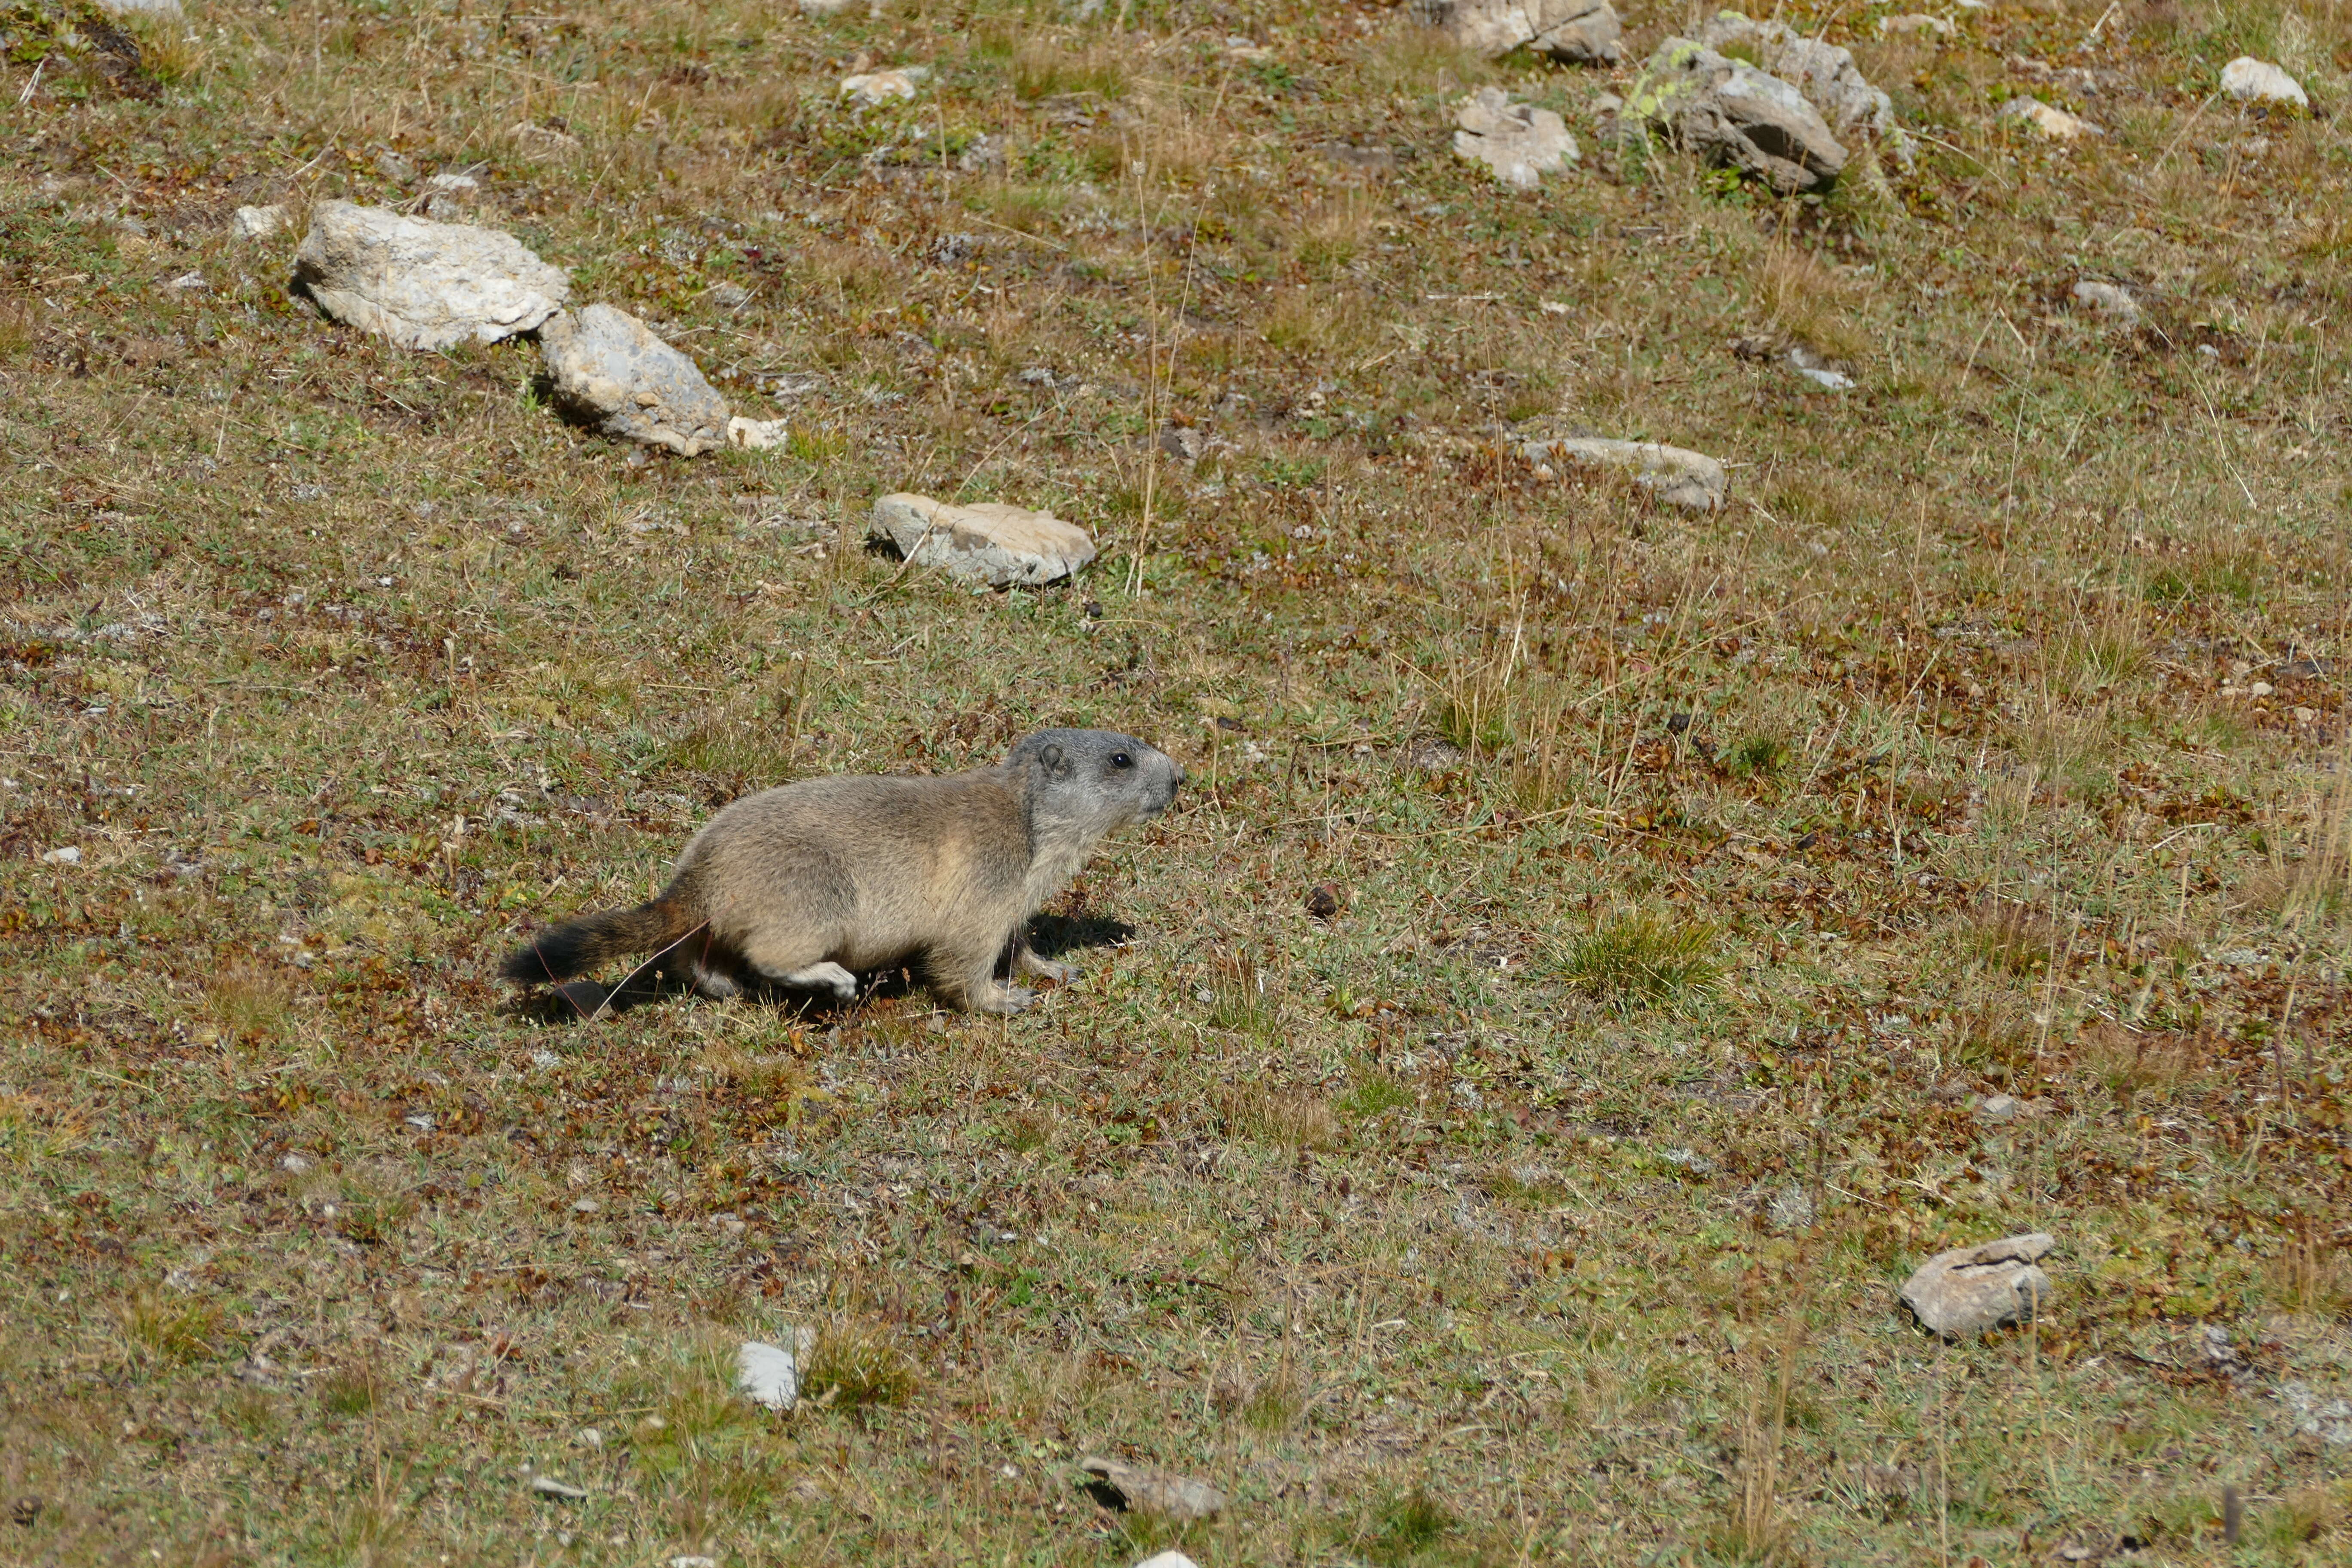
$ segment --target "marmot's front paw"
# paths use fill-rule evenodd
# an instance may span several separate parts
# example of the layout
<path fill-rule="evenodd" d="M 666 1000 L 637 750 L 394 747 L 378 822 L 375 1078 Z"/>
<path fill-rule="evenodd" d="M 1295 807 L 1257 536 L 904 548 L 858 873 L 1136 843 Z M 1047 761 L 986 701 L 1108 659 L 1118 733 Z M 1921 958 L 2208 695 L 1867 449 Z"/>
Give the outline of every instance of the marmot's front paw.
<path fill-rule="evenodd" d="M 1076 965 L 1045 959 L 1024 948 L 1017 966 L 1021 973 L 1034 978 L 1042 979 L 1058 985 L 1074 984 L 1083 972 Z"/>
<path fill-rule="evenodd" d="M 1037 1001 L 1034 994 L 1020 987 L 994 986 L 987 993 L 975 994 L 971 1005 L 975 1011 L 1006 1015 L 1022 1013 L 1033 1007 Z"/>

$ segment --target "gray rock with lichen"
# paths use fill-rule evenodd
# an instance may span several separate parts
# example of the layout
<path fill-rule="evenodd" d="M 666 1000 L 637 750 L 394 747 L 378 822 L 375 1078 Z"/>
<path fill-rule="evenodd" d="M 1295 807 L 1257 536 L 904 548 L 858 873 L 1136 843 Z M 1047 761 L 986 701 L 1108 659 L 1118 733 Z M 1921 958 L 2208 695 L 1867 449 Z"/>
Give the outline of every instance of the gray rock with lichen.
<path fill-rule="evenodd" d="M 1729 59 L 1693 39 L 1671 37 L 1660 44 L 1628 90 L 1615 119 L 1621 136 L 1640 137 L 1654 130 L 1688 152 L 1753 175 L 1784 193 L 1818 192 L 1834 184 L 1850 156 L 1812 103 L 1794 85 L 1744 60 Z"/>
<path fill-rule="evenodd" d="M 608 435 L 663 447 L 690 458 L 725 445 L 730 415 L 728 406 L 691 359 L 662 340 L 634 317 L 607 304 L 593 304 L 575 312 L 556 313 L 540 331 L 542 356 L 559 407 Z"/>

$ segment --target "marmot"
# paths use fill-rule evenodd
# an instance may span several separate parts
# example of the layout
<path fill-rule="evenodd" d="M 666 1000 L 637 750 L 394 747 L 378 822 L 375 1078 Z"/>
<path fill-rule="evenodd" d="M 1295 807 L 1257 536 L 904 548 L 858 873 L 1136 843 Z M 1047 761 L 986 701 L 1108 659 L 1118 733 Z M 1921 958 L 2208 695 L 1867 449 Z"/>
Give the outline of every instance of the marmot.
<path fill-rule="evenodd" d="M 636 908 L 583 916 L 543 931 L 502 967 L 503 977 L 524 983 L 568 981 L 621 955 L 676 950 L 699 993 L 725 999 L 753 979 L 854 997 L 856 973 L 919 960 L 934 991 L 956 1007 L 1009 1014 L 1028 1006 L 1032 993 L 998 984 L 993 972 L 1010 945 L 1018 972 L 1063 982 L 1075 972 L 1035 956 L 1025 943 L 1025 921 L 1077 871 L 1104 836 L 1167 809 L 1185 775 L 1176 761 L 1135 737 L 1103 731 L 1053 729 L 1027 737 L 999 764 L 942 777 L 829 776 L 772 788 L 730 804 L 688 843 L 663 893 Z"/>

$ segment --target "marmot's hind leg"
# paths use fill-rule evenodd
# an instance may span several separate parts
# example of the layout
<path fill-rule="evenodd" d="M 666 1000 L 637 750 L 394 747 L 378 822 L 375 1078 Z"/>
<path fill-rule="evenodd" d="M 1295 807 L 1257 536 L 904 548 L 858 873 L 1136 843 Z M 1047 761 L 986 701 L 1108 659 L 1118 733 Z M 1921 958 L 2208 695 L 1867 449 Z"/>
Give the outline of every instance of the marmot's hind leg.
<path fill-rule="evenodd" d="M 830 990 L 839 1001 L 846 1002 L 855 999 L 857 988 L 856 976 L 837 963 L 826 961 L 793 972 L 773 976 L 780 984 L 797 989 L 817 991 Z"/>
<path fill-rule="evenodd" d="M 853 1000 L 856 993 L 856 977 L 843 966 L 824 956 L 824 946 L 801 935 L 798 939 L 762 937 L 743 943 L 743 961 L 752 971 L 776 984 L 798 990 L 828 991 L 842 1001 Z"/>

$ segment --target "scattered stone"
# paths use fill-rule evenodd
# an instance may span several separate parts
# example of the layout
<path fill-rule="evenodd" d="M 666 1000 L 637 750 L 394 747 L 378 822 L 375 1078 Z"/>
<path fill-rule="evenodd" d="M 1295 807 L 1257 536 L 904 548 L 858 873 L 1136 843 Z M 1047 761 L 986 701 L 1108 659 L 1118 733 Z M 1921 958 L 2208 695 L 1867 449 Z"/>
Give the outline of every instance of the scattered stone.
<path fill-rule="evenodd" d="M 298 1152 L 289 1152 L 279 1161 L 280 1168 L 289 1173 L 299 1174 L 306 1173 L 312 1168 L 312 1162 L 307 1157 Z"/>
<path fill-rule="evenodd" d="M 955 506 L 922 495 L 900 492 L 883 496 L 876 503 L 869 535 L 891 542 L 903 557 L 923 567 L 938 566 L 956 580 L 991 586 L 1037 585 L 1073 574 L 1095 557 L 1096 546 L 1084 529 L 1049 512 L 997 503 Z"/>
<path fill-rule="evenodd" d="M 1948 1338 L 1966 1337 L 2014 1322 L 2032 1321 L 2039 1305 L 2051 1298 L 2052 1281 L 2035 1264 L 2053 1248 L 2054 1239 L 2046 1233 L 2032 1233 L 1975 1247 L 1951 1249 L 1934 1256 L 1919 1266 L 1902 1289 L 1901 1297 L 1928 1330 Z"/>
<path fill-rule="evenodd" d="M 1195 1562 L 1181 1552 L 1171 1550 L 1160 1552 L 1139 1563 L 1135 1568 L 1199 1568 Z"/>
<path fill-rule="evenodd" d="M 1850 375 L 1835 368 L 1804 344 L 1790 346 L 1785 356 L 1786 363 L 1798 375 L 1828 391 L 1841 392 L 1852 389 L 1856 384 Z"/>
<path fill-rule="evenodd" d="M 582 1500 L 591 1496 L 587 1489 L 563 1481 L 555 1477 L 542 1474 L 533 1476 L 530 1482 L 530 1490 L 536 1494 L 562 1500 Z"/>
<path fill-rule="evenodd" d="M 170 279 L 165 287 L 175 291 L 200 291 L 208 289 L 208 283 L 201 272 L 189 272 Z"/>
<path fill-rule="evenodd" d="M 1660 444 L 1591 437 L 1534 440 L 1522 448 L 1522 457 L 1533 463 L 1557 462 L 1627 471 L 1635 482 L 1654 489 L 1662 502 L 1689 510 L 1712 511 L 1719 509 L 1727 491 L 1727 476 L 1720 461 L 1695 451 Z"/>
<path fill-rule="evenodd" d="M 1503 183 L 1520 188 L 1534 188 L 1544 175 L 1577 162 L 1580 152 L 1559 114 L 1524 103 L 1513 103 L 1502 89 L 1488 86 L 1464 100 L 1457 113 L 1454 148 L 1459 157 L 1488 165 Z"/>
<path fill-rule="evenodd" d="M 799 1326 L 792 1331 L 793 1349 L 788 1350 L 761 1342 L 745 1342 L 738 1350 L 736 1389 L 754 1403 L 774 1411 L 789 1411 L 795 1405 L 805 1369 L 814 1356 L 817 1339 L 815 1329 Z"/>
<path fill-rule="evenodd" d="M 1315 150 L 1328 161 L 1341 167 L 1373 174 L 1384 174 L 1393 170 L 1397 163 L 1396 151 L 1385 145 L 1360 145 L 1342 142 L 1334 141 L 1319 143 Z"/>
<path fill-rule="evenodd" d="M 798 0 L 800 11 L 803 16 L 817 18 L 830 17 L 844 14 L 858 4 L 860 0 Z"/>
<path fill-rule="evenodd" d="M 82 858 L 82 851 L 79 847 L 68 846 L 50 849 L 39 857 L 44 863 L 64 865 L 78 865 Z"/>
<path fill-rule="evenodd" d="M 1087 1488 L 1103 1505 L 1116 1510 L 1152 1515 L 1173 1524 L 1213 1518 L 1223 1510 L 1227 1499 L 1216 1489 L 1198 1479 L 1134 1468 L 1113 1458 L 1091 1457 L 1081 1459 L 1080 1468 L 1093 1478 Z"/>
<path fill-rule="evenodd" d="M 585 1447 L 593 1450 L 601 1450 L 604 1441 L 604 1436 L 599 1428 L 591 1426 L 583 1428 L 578 1435 L 578 1440 Z"/>
<path fill-rule="evenodd" d="M 380 150 L 374 163 L 378 174 L 388 183 L 404 185 L 413 183 L 417 178 L 417 170 L 411 161 L 395 151 Z"/>
<path fill-rule="evenodd" d="M 1207 452 L 1207 438 L 1205 433 L 1196 428 L 1171 425 L 1162 429 L 1158 445 L 1163 454 L 1185 462 L 1196 462 Z"/>
<path fill-rule="evenodd" d="M 2077 306 L 2093 310 L 2118 325 L 2128 327 L 2137 325 L 2141 318 L 2141 308 L 2133 295 L 2122 286 L 2098 279 L 2082 279 L 2074 283 L 2070 294 Z"/>
<path fill-rule="evenodd" d="M 1311 889 L 1305 897 L 1304 908 L 1310 916 L 1327 921 L 1336 919 L 1345 907 L 1346 898 L 1344 891 L 1336 884 L 1325 883 Z"/>
<path fill-rule="evenodd" d="M 730 416 L 725 403 L 689 358 L 660 339 L 633 315 L 600 302 L 575 312 L 557 312 L 541 330 L 541 353 L 559 405 L 605 434 L 693 457 L 718 447 L 727 440 Z"/>
<path fill-rule="evenodd" d="M 1950 37 L 1955 31 L 1953 24 L 1947 18 L 1919 14 L 1884 16 L 1878 22 L 1878 30 L 1882 37 L 1931 32 L 1942 37 Z"/>
<path fill-rule="evenodd" d="M 1416 11 L 1460 47 L 1494 59 L 1520 47 L 1570 63 L 1613 65 L 1622 60 L 1622 22 L 1609 0 L 1418 0 Z"/>
<path fill-rule="evenodd" d="M 1000 171 L 1005 167 L 1006 154 L 1003 142 L 995 136 L 983 133 L 973 136 L 955 159 L 959 173 L 978 174 Z"/>
<path fill-rule="evenodd" d="M 2219 84 L 2222 94 L 2240 101 L 2289 106 L 2306 111 L 2310 106 L 2306 94 L 2295 79 L 2278 65 L 2240 56 L 2223 68 Z"/>
<path fill-rule="evenodd" d="M 1800 1184 L 1790 1183 L 1773 1197 L 1769 1209 L 1769 1217 L 1774 1227 L 1784 1231 L 1808 1228 L 1815 1223 L 1816 1208 L 1810 1193 Z"/>
<path fill-rule="evenodd" d="M 337 200 L 314 206 L 310 228 L 295 256 L 296 279 L 326 315 L 412 349 L 434 352 L 469 340 L 490 342 L 539 327 L 557 312 L 568 294 L 568 277 L 503 232 L 464 225 L 444 225 Z"/>
<path fill-rule="evenodd" d="M 2281 1384 L 2277 1392 L 2279 1399 L 2287 1406 L 2295 1423 L 2294 1429 L 2297 1436 L 2312 1437 L 2332 1447 L 2352 1447 L 2352 1402 L 2342 1398 L 2325 1400 L 2306 1384 L 2296 1382 Z"/>
<path fill-rule="evenodd" d="M 1842 134 L 1864 127 L 1884 136 L 1894 132 L 1891 100 L 1864 76 L 1848 49 L 1808 37 L 1776 20 L 1757 20 L 1737 11 L 1720 11 L 1703 26 L 1697 41 L 1722 55 L 1751 56 L 1761 69 L 1796 88 L 1821 113 L 1833 132 Z"/>
<path fill-rule="evenodd" d="M 676 1556 L 667 1561 L 667 1568 L 719 1568 L 719 1560 L 709 1556 L 689 1554 Z M 809 0 L 802 0 L 805 7 Z"/>
<path fill-rule="evenodd" d="M 288 215 L 283 205 L 273 204 L 266 205 L 248 205 L 237 207 L 232 216 L 230 226 L 231 237 L 238 241 L 252 242 L 269 237 L 281 230 L 288 223 Z"/>
<path fill-rule="evenodd" d="M 856 74 L 845 79 L 840 85 L 840 95 L 857 109 L 875 107 L 887 102 L 911 100 L 916 95 L 918 82 L 926 73 L 920 67 Z"/>
<path fill-rule="evenodd" d="M 595 1199 L 583 1197 L 574 1201 L 571 1206 L 573 1213 L 585 1215 L 598 1213 L 601 1207 Z"/>
<path fill-rule="evenodd" d="M 561 154 L 582 151 L 583 144 L 580 138 L 561 128 L 527 122 L 518 122 L 508 129 L 508 136 L 527 151 L 545 154 Z"/>
<path fill-rule="evenodd" d="M 1270 47 L 1258 45 L 1255 39 L 1244 35 L 1229 35 L 1224 41 L 1224 51 L 1230 57 L 1250 64 L 1274 59 L 1275 51 Z"/>
<path fill-rule="evenodd" d="M 1621 135 L 1656 129 L 1680 147 L 1719 164 L 1738 168 L 1785 193 L 1822 191 L 1835 182 L 1849 156 L 1813 105 L 1797 87 L 1747 62 L 1728 58 L 1691 39 L 1670 37 L 1660 44 L 1632 85 L 1618 116 Z"/>
<path fill-rule="evenodd" d="M 136 16 L 176 20 L 183 17 L 184 12 L 180 0 L 97 0 L 98 8 L 110 15 L 120 16 Z"/>
<path fill-rule="evenodd" d="M 2021 121 L 2030 125 L 2045 138 L 2057 141 L 2074 141 L 2084 136 L 2105 136 L 2104 129 L 2087 121 L 2049 105 L 2032 96 L 2021 96 L 2009 100 L 2000 110 L 2001 118 Z"/>
<path fill-rule="evenodd" d="M 728 421 L 727 438 L 730 445 L 748 450 L 766 450 L 784 446 L 789 438 L 788 422 L 784 420 L 758 421 L 742 416 L 734 416 Z"/>
<path fill-rule="evenodd" d="M 750 290 L 737 284 L 722 282 L 705 290 L 705 297 L 720 309 L 734 310 L 740 310 L 750 302 L 753 296 Z"/>
<path fill-rule="evenodd" d="M 2200 1357 L 2206 1370 L 2216 1378 L 2229 1383 L 2233 1388 L 2243 1391 L 2257 1380 L 2257 1370 L 2243 1351 L 2236 1345 L 2230 1331 L 2220 1325 L 2209 1324 L 2203 1328 L 2199 1347 Z"/>

